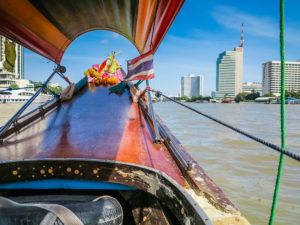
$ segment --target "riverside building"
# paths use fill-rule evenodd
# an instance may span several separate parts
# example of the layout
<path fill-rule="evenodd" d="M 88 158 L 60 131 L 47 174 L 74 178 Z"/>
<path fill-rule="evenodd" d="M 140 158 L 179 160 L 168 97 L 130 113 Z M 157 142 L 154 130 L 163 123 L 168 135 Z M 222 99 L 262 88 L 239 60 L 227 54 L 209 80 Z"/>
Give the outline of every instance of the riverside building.
<path fill-rule="evenodd" d="M 279 61 L 270 61 L 263 64 L 263 95 L 271 92 L 276 95 L 280 95 L 281 89 L 281 62 Z M 285 62 L 285 86 L 286 90 L 291 91 L 291 90 L 298 91 L 300 90 L 300 60 L 296 61 L 298 62 Z"/>
<path fill-rule="evenodd" d="M 246 82 L 242 84 L 242 92 L 248 93 L 252 93 L 252 91 L 257 92 L 261 95 L 262 95 L 262 83 L 256 82 Z"/>
<path fill-rule="evenodd" d="M 181 96 L 185 96 L 189 97 L 203 95 L 203 77 L 202 75 L 198 75 L 190 74 L 189 76 L 185 76 L 181 77 Z"/>
<path fill-rule="evenodd" d="M 216 62 L 216 87 L 215 98 L 220 99 L 226 97 L 231 98 L 235 97 L 238 93 L 242 92 L 243 68 L 243 24 L 242 26 L 242 30 L 240 43 L 239 47 L 235 47 L 233 51 L 225 51 L 220 54 Z"/>
<path fill-rule="evenodd" d="M 22 45 L 16 44 L 15 48 L 16 52 L 16 58 L 13 72 L 9 72 L 4 69 L 3 67 L 3 63 L 5 60 L 5 40 L 6 38 L 0 35 L 0 88 L 6 88 L 13 84 L 17 84 L 19 82 L 24 79 L 24 49 Z"/>

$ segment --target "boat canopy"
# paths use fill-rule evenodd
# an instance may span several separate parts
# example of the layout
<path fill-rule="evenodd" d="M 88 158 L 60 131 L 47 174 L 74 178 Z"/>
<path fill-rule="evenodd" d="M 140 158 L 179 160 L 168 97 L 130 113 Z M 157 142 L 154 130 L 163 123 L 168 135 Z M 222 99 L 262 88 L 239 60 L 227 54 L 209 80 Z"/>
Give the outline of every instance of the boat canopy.
<path fill-rule="evenodd" d="M 183 4 L 185 0 L 84 0 L 86 1 L 77 0 L 0 0 L 0 34 L 49 59 L 59 64 L 65 51 L 72 41 L 82 34 L 94 30 L 109 30 L 121 34 L 134 44 L 141 55 L 151 50 L 155 52 Z"/>

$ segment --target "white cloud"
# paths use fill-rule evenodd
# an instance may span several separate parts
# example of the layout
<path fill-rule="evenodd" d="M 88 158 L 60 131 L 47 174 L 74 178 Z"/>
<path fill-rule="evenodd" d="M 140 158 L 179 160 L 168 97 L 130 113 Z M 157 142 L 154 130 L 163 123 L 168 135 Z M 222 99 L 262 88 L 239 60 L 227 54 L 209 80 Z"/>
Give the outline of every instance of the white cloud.
<path fill-rule="evenodd" d="M 255 16 L 248 13 L 242 12 L 232 7 L 224 6 L 219 6 L 213 11 L 212 15 L 217 22 L 227 28 L 237 30 L 241 30 L 241 23 L 244 23 L 245 29 L 245 33 L 250 35 L 254 35 L 269 38 L 278 38 L 279 34 L 278 21 L 274 20 L 273 18 L 260 16 Z"/>
<path fill-rule="evenodd" d="M 120 35 L 117 33 L 113 32 L 112 35 L 114 38 L 118 38 Z"/>
<path fill-rule="evenodd" d="M 290 42 L 294 44 L 292 45 L 298 45 L 299 47 L 300 35 L 300 30 L 298 29 L 293 28 L 291 27 L 287 27 L 285 30 L 285 38 L 287 42 Z"/>
<path fill-rule="evenodd" d="M 104 39 L 105 40 L 101 40 L 100 43 L 103 44 L 108 43 L 108 40 Z"/>
<path fill-rule="evenodd" d="M 179 63 L 177 62 L 175 63 L 171 61 L 167 61 L 163 62 L 158 62 L 154 64 L 157 64 L 157 67 L 167 67 L 178 68 L 188 71 L 185 73 L 199 73 L 199 71 L 208 70 L 210 70 L 212 68 L 211 65 L 204 66 L 203 63 L 199 65 L 193 64 Z M 215 65 L 214 61 L 212 64 Z"/>
<path fill-rule="evenodd" d="M 67 55 L 64 55 L 62 59 L 65 60 L 80 61 L 91 61 L 96 62 L 100 59 L 97 57 L 88 57 L 75 55 L 71 55 L 65 54 Z"/>
<path fill-rule="evenodd" d="M 240 11 L 236 8 L 225 6 L 217 6 L 212 13 L 213 18 L 220 24 L 227 28 L 240 31 L 241 29 L 241 23 L 244 23 L 244 29 L 246 38 L 247 40 L 247 35 L 250 35 L 267 38 L 275 40 L 279 40 L 279 21 L 274 18 L 261 16 L 257 16 L 247 13 Z M 285 41 L 295 46 L 299 46 L 300 35 L 300 31 L 298 27 L 293 24 L 289 21 L 286 21 L 285 28 Z"/>
<path fill-rule="evenodd" d="M 206 46 L 211 44 L 214 43 L 210 40 L 199 39 L 197 36 L 183 37 L 172 35 L 168 35 L 166 38 L 167 40 L 177 44 L 180 43 L 184 43 L 186 46 L 186 44 L 193 45 L 198 45 L 196 46 L 202 45 L 206 45 Z M 195 31 L 194 33 L 196 33 Z"/>

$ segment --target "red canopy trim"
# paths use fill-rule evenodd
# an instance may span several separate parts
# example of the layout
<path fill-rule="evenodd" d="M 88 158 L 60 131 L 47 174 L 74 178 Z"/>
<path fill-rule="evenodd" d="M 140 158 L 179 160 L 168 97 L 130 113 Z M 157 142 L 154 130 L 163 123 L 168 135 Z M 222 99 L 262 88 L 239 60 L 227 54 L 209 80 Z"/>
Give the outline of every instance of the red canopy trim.
<path fill-rule="evenodd" d="M 120 34 L 128 39 L 136 47 L 141 55 L 151 50 L 155 52 L 160 44 L 183 4 L 185 0 L 105 0 L 101 1 L 93 0 L 78 1 L 70 0 L 0 0 L 0 34 L 5 36 L 14 41 L 59 64 L 62 57 L 69 44 L 80 35 L 89 31 L 98 29 L 103 30 L 109 30 Z"/>

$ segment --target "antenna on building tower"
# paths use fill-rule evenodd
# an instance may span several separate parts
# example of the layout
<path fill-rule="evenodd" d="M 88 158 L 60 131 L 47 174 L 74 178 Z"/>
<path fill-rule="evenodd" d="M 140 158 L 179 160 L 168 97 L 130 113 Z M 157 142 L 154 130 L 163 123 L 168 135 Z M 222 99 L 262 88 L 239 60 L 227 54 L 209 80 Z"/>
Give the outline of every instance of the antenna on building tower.
<path fill-rule="evenodd" d="M 242 29 L 241 33 L 240 46 L 238 47 L 243 47 L 244 38 L 243 37 L 244 33 L 243 35 L 244 25 L 242 22 Z"/>

